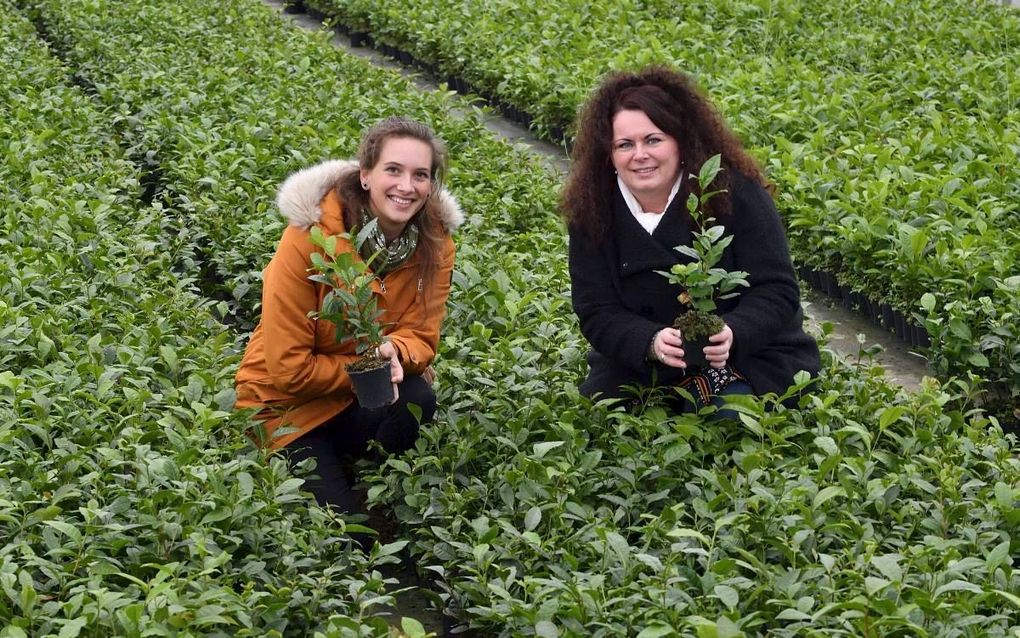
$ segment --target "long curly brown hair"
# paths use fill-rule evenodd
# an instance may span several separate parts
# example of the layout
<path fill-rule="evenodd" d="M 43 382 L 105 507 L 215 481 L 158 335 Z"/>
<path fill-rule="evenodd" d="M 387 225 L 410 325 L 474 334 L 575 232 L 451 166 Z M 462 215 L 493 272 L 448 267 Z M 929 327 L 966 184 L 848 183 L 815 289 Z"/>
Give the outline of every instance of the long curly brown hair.
<path fill-rule="evenodd" d="M 617 186 L 612 163 L 613 118 L 622 110 L 641 110 L 657 127 L 676 140 L 680 150 L 681 170 L 696 174 L 704 162 L 713 155 L 721 154 L 723 168 L 711 185 L 711 190 L 727 190 L 730 183 L 729 173 L 733 170 L 771 190 L 758 164 L 747 152 L 736 135 L 729 130 L 719 113 L 688 76 L 665 66 L 653 65 L 636 72 L 610 72 L 582 107 L 572 154 L 572 164 L 561 196 L 560 209 L 569 227 L 587 234 L 595 242 L 605 239 L 611 225 L 613 200 Z M 709 206 L 714 217 L 721 218 L 730 213 L 731 203 L 727 192 L 709 199 Z M 693 179 L 688 186 L 697 193 L 697 185 Z"/>
<path fill-rule="evenodd" d="M 420 254 L 419 277 L 424 281 L 430 281 L 438 265 L 439 255 L 445 233 L 442 218 L 442 208 L 440 195 L 447 166 L 447 154 L 445 145 L 427 125 L 407 118 L 394 116 L 385 119 L 375 124 L 364 133 L 359 146 L 358 157 L 359 166 L 370 169 L 376 167 L 384 145 L 389 139 L 408 138 L 422 141 L 430 147 L 432 156 L 430 169 L 432 185 L 429 196 L 409 223 L 418 227 L 419 241 L 416 251 Z M 338 183 L 338 190 L 343 206 L 344 226 L 349 229 L 358 225 L 360 212 L 369 209 L 369 195 L 361 186 L 359 171 L 352 171 Z"/>

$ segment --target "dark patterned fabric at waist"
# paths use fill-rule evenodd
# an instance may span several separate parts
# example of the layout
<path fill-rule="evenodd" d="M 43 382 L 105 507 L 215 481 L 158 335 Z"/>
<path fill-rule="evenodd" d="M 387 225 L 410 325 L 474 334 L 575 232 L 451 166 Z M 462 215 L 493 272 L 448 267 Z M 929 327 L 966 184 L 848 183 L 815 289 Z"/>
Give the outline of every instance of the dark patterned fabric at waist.
<path fill-rule="evenodd" d="M 728 365 L 721 368 L 707 367 L 692 375 L 688 375 L 675 384 L 675 387 L 687 390 L 700 405 L 708 405 L 713 397 L 719 394 L 729 385 L 735 381 L 748 381 L 745 377 Z"/>

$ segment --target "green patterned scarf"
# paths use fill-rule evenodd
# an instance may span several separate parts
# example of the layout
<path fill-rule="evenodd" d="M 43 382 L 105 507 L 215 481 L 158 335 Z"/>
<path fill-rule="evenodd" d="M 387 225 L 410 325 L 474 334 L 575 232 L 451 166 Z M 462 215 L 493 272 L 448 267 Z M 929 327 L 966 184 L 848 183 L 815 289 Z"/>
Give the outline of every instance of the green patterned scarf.
<path fill-rule="evenodd" d="M 417 226 L 409 222 L 402 233 L 388 245 L 384 234 L 378 223 L 361 246 L 359 253 L 377 276 L 382 277 L 405 263 L 413 254 L 418 244 L 419 232 Z M 362 228 L 374 219 L 369 211 L 363 211 L 360 218 Z"/>

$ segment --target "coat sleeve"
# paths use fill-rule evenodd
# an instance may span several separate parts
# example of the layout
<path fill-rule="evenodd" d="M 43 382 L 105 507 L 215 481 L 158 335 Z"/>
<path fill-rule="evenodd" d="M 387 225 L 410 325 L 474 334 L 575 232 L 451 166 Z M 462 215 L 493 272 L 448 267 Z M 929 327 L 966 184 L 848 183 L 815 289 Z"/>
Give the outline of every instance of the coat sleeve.
<path fill-rule="evenodd" d="M 430 282 L 423 282 L 421 303 L 416 303 L 387 336 L 396 349 L 406 374 L 420 375 L 434 359 L 437 352 L 441 325 L 445 314 L 447 300 L 449 296 L 455 255 L 455 249 L 453 241 L 447 237 L 439 263 Z"/>
<path fill-rule="evenodd" d="M 317 249 L 310 243 L 308 231 L 288 227 L 274 256 L 266 269 L 264 279 L 262 317 L 267 368 L 273 385 L 281 391 L 300 397 L 316 397 L 351 390 L 351 382 L 343 366 L 355 359 L 352 355 L 319 353 L 315 348 L 316 329 L 314 320 L 308 317 L 308 313 L 318 309 L 318 291 L 315 283 L 308 279 L 311 253 Z"/>
<path fill-rule="evenodd" d="M 732 212 L 734 219 L 734 238 L 731 245 L 736 269 L 748 272 L 749 287 L 742 289 L 735 309 L 721 316 L 734 333 L 733 356 L 751 356 L 768 345 L 777 334 L 787 329 L 800 306 L 800 293 L 782 224 L 773 202 L 765 190 L 751 181 L 742 178 L 734 190 Z"/>
<path fill-rule="evenodd" d="M 647 350 L 655 333 L 666 326 L 650 320 L 637 314 L 625 307 L 616 290 L 610 263 L 602 251 L 582 232 L 571 229 L 569 235 L 569 264 L 572 305 L 579 319 L 581 332 L 597 352 L 620 364 L 639 371 L 649 365 L 646 359 Z"/>

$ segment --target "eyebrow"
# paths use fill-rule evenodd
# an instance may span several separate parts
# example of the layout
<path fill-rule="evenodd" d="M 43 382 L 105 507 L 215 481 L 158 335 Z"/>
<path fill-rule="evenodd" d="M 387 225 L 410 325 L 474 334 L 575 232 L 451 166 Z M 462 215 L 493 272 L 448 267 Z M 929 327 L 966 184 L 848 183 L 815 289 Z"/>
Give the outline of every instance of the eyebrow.
<path fill-rule="evenodd" d="M 666 134 L 659 131 L 649 133 L 645 134 L 642 139 L 646 139 L 652 136 L 658 136 Z M 625 141 L 633 141 L 633 138 L 629 137 L 621 137 L 613 140 L 614 143 Z"/>
<path fill-rule="evenodd" d="M 388 161 L 383 164 L 384 167 L 390 167 L 392 166 L 400 168 L 406 168 L 402 163 L 395 161 Z M 431 169 L 428 167 L 420 167 L 411 170 L 419 171 L 423 171 L 429 173 Z"/>

